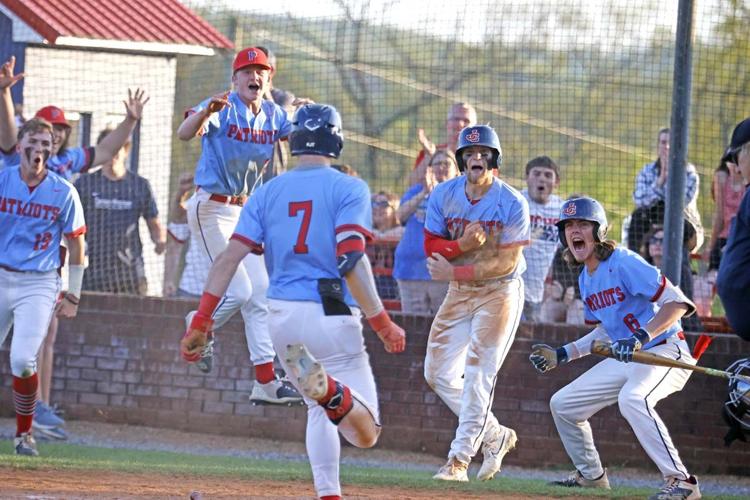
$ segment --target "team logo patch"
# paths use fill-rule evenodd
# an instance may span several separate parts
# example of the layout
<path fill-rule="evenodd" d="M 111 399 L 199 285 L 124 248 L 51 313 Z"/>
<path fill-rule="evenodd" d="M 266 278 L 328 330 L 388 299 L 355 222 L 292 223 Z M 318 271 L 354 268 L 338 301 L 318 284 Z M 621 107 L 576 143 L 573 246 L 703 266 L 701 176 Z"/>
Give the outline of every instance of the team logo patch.
<path fill-rule="evenodd" d="M 52 109 L 51 112 L 51 117 L 54 119 L 58 118 L 60 115 L 60 114 L 59 110 L 55 109 Z"/>
<path fill-rule="evenodd" d="M 303 126 L 310 131 L 314 131 L 321 127 L 322 123 L 320 119 L 318 118 L 310 118 L 305 121 Z"/>
<path fill-rule="evenodd" d="M 255 50 L 249 50 L 248 53 L 248 60 L 250 61 L 254 61 L 256 58 L 258 54 L 257 53 Z"/>
<path fill-rule="evenodd" d="M 479 130 L 473 129 L 470 133 L 465 136 L 466 140 L 470 142 L 475 143 L 479 142 L 480 138 Z"/>
<path fill-rule="evenodd" d="M 563 209 L 563 214 L 569 216 L 571 216 L 576 215 L 577 207 L 575 203 L 571 202 Z"/>

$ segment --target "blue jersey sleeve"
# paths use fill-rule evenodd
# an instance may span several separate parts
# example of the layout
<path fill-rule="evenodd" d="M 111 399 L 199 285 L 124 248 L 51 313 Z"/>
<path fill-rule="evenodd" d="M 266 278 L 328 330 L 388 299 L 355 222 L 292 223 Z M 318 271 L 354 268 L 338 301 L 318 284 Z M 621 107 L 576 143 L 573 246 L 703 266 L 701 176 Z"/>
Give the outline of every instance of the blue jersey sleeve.
<path fill-rule="evenodd" d="M 253 253 L 259 254 L 263 253 L 263 245 L 265 234 L 263 223 L 263 211 L 265 195 L 267 191 L 265 184 L 251 196 L 243 208 L 231 239 L 239 241 L 243 243 L 249 247 Z"/>
<path fill-rule="evenodd" d="M 348 230 L 354 230 L 362 233 L 368 241 L 372 239 L 372 214 L 370 190 L 366 183 L 360 179 L 352 178 L 345 178 L 346 182 L 341 182 L 337 184 L 337 196 L 340 200 L 335 215 L 335 227 L 337 233 Z"/>
<path fill-rule="evenodd" d="M 621 281 L 627 290 L 633 295 L 639 295 L 646 298 L 652 302 L 657 300 L 666 286 L 666 279 L 656 267 L 646 262 L 640 255 L 633 253 L 629 253 L 625 258 L 621 258 L 618 264 L 618 270 Z"/>
<path fill-rule="evenodd" d="M 59 217 L 63 230 L 63 234 L 67 237 L 75 237 L 85 233 L 86 227 L 82 204 L 77 190 L 71 187 L 68 197 Z"/>
<path fill-rule="evenodd" d="M 423 186 L 420 184 L 416 184 L 406 191 L 400 201 L 401 206 L 402 205 L 407 202 L 418 194 L 423 190 Z"/>
<path fill-rule="evenodd" d="M 506 246 L 520 244 L 527 244 L 530 240 L 530 217 L 528 204 L 525 199 L 521 198 L 514 202 L 508 216 L 508 221 L 503 227 L 500 237 L 500 245 Z"/>
<path fill-rule="evenodd" d="M 449 235 L 443 213 L 443 200 L 445 196 L 445 189 L 440 188 L 446 184 L 438 185 L 432 192 L 428 202 L 425 223 L 425 230 L 433 234 L 443 237 L 448 237 Z"/>
<path fill-rule="evenodd" d="M 86 148 L 74 147 L 66 150 L 66 153 L 70 161 L 70 168 L 71 172 L 76 173 L 86 172 L 91 166 L 94 159 L 93 148 Z"/>

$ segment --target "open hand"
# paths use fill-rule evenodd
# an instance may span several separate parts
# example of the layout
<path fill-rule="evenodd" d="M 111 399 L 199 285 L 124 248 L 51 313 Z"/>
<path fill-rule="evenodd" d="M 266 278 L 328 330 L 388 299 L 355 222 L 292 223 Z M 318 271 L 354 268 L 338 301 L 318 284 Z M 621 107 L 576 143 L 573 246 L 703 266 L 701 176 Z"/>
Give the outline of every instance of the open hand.
<path fill-rule="evenodd" d="M 128 88 L 128 97 L 127 101 L 123 101 L 126 109 L 126 113 L 128 117 L 136 121 L 141 119 L 144 106 L 150 100 L 150 96 L 144 99 L 145 91 L 137 88 L 134 93 Z"/>
<path fill-rule="evenodd" d="M 24 73 L 14 74 L 15 60 L 15 56 L 11 56 L 9 60 L 3 64 L 0 68 L 0 89 L 4 89 L 12 87 L 14 85 L 24 77 Z"/>

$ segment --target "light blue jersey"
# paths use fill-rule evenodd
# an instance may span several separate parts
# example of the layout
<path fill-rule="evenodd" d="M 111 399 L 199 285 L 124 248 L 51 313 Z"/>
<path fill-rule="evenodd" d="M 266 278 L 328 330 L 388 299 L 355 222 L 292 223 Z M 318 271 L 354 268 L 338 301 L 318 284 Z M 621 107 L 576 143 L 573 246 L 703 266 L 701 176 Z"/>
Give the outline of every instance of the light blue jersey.
<path fill-rule="evenodd" d="M 70 183 L 54 173 L 48 172 L 44 180 L 34 188 L 30 188 L 21 178 L 20 167 L 16 166 L 0 170 L 0 265 L 19 271 L 45 272 L 57 269 L 61 265 L 59 247 L 63 236 L 74 237 L 85 233 L 86 229 L 82 206 L 77 192 Z"/>
<path fill-rule="evenodd" d="M 348 231 L 355 231 L 363 235 L 367 240 L 371 239 L 372 218 L 369 188 L 364 181 L 341 173 L 327 166 L 309 166 L 300 166 L 272 180 L 257 190 L 243 208 L 232 239 L 245 243 L 256 253 L 263 252 L 270 279 L 267 297 L 280 300 L 322 302 L 318 293 L 318 278 L 341 278 L 337 265 L 337 234 Z M 350 305 L 357 305 L 345 287 L 345 301 Z"/>
<path fill-rule="evenodd" d="M 84 173 L 90 169 L 94 160 L 94 147 L 85 148 L 75 147 L 73 148 L 67 148 L 61 151 L 56 155 L 51 156 L 46 163 L 47 169 L 61 176 L 67 180 L 71 180 L 74 174 L 79 173 Z M 4 163 L 5 167 L 14 167 L 20 165 L 20 155 L 15 150 L 10 154 L 4 156 Z"/>
<path fill-rule="evenodd" d="M 418 280 L 427 281 L 432 280 L 427 268 L 424 247 L 424 232 L 426 212 L 429 196 L 420 202 L 414 212 L 406 221 L 404 233 L 395 250 L 394 259 L 393 278 L 399 280 Z M 405 193 L 400 202 L 402 206 L 423 191 L 423 184 L 416 184 Z"/>
<path fill-rule="evenodd" d="M 291 131 L 291 123 L 283 109 L 271 101 L 263 100 L 260 112 L 256 115 L 245 105 L 235 92 L 230 92 L 228 99 L 230 105 L 209 117 L 202 130 L 202 150 L 195 174 L 195 184 L 209 193 L 236 196 L 248 192 L 248 186 L 253 187 L 266 161 L 272 158 L 275 141 L 285 138 Z M 211 99 L 207 98 L 188 112 L 199 112 L 206 108 Z"/>
<path fill-rule="evenodd" d="M 657 268 L 649 264 L 639 255 L 625 248 L 617 247 L 608 259 L 600 263 L 591 276 L 584 266 L 579 278 L 581 296 L 585 304 L 584 315 L 587 324 L 601 324 L 613 341 L 630 337 L 637 328 L 643 328 L 655 315 L 658 310 L 656 302 L 666 287 L 666 279 Z M 683 330 L 678 320 L 663 333 L 643 347 L 650 347 Z"/>
<path fill-rule="evenodd" d="M 465 174 L 437 185 L 432 192 L 429 199 L 425 224 L 425 231 L 443 239 L 456 240 L 462 236 L 467 225 L 473 222 L 480 222 L 488 236 L 485 246 L 492 244 L 502 248 L 518 245 L 528 245 L 530 238 L 530 221 L 528 203 L 521 193 L 498 178 L 493 178 L 493 185 L 478 202 L 472 203 L 467 197 L 465 189 L 467 180 Z M 525 260 L 521 257 L 516 268 L 510 276 L 514 278 L 520 276 L 526 269 Z M 462 256 L 453 262 L 462 263 Z"/>

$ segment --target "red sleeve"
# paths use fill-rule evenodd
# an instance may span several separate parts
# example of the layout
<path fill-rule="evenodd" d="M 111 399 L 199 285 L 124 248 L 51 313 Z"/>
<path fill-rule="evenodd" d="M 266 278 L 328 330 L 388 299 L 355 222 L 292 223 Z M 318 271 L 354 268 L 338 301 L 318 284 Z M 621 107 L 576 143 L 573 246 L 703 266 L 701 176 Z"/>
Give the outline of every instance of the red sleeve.
<path fill-rule="evenodd" d="M 84 225 L 70 233 L 66 233 L 63 235 L 67 238 L 75 238 L 86 233 L 87 231 L 87 226 Z"/>
<path fill-rule="evenodd" d="M 263 246 L 237 233 L 234 233 L 230 238 L 230 240 L 236 240 L 245 245 L 250 249 L 251 253 L 258 255 L 263 255 Z"/>
<path fill-rule="evenodd" d="M 424 232 L 424 245 L 425 255 L 429 257 L 432 253 L 437 253 L 449 260 L 455 259 L 463 253 L 459 247 L 458 240 L 447 240 L 426 230 Z"/>

